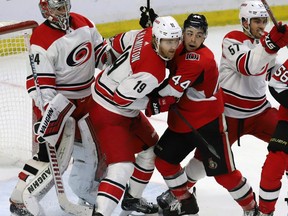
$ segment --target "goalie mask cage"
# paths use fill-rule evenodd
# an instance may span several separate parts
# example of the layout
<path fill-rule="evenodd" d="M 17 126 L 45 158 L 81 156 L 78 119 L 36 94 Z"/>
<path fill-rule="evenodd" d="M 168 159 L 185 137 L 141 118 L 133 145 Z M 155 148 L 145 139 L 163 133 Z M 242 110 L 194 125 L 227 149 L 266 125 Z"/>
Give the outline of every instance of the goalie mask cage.
<path fill-rule="evenodd" d="M 13 23 L 0 23 L 0 164 L 24 163 L 26 160 L 31 159 L 33 154 L 37 151 L 32 130 L 33 117 L 32 112 L 32 100 L 26 90 L 26 79 L 28 67 L 28 53 L 24 41 L 24 34 L 32 35 L 31 34 L 34 28 L 38 26 L 37 22 L 33 21 L 23 21 L 25 22 Z"/>

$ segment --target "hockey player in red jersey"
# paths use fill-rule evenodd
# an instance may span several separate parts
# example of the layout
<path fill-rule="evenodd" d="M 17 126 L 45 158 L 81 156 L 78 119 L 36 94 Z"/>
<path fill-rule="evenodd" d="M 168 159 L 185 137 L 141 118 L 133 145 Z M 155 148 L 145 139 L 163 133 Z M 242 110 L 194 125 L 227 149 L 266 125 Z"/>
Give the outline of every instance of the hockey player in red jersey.
<path fill-rule="evenodd" d="M 79 126 L 76 131 L 75 140 L 75 145 L 73 137 L 72 143 L 57 144 L 57 149 L 61 152 L 58 156 L 59 164 L 63 172 L 68 166 L 74 146 L 73 156 L 74 162 L 69 182 L 73 191 L 82 199 L 89 203 L 94 204 L 95 202 L 94 196 L 89 194 L 89 190 L 93 185 L 97 162 L 97 154 L 94 137 L 90 130 L 88 111 L 92 100 L 91 91 L 91 85 L 94 81 L 95 66 L 102 69 L 106 63 L 102 60 L 106 58 L 100 54 L 107 47 L 103 39 L 91 21 L 81 15 L 70 12 L 71 5 L 69 0 L 40 0 L 39 7 L 43 16 L 47 20 L 34 30 L 30 40 L 33 59 L 39 85 L 40 93 L 36 91 L 36 85 L 34 81 L 32 72 L 27 77 L 27 91 L 32 98 L 35 105 L 34 110 L 39 121 L 42 117 L 40 110 L 49 106 L 56 101 L 56 107 L 65 100 L 69 101 L 70 105 L 75 108 L 71 116 L 75 119 Z M 11 203 L 10 210 L 13 215 L 42 215 L 38 205 L 35 209 L 35 202 L 32 206 L 32 209 L 28 207 L 25 198 L 35 197 L 36 202 L 44 196 L 53 184 L 49 161 L 45 144 L 39 142 L 39 152 L 31 160 L 27 161 L 23 169 L 19 174 L 19 180 L 10 198 Z M 74 126 L 70 126 L 71 135 L 74 135 Z M 61 123 L 60 117 L 56 122 Z M 62 133 L 57 129 L 56 133 Z M 35 133 L 39 133 L 38 128 Z"/>
<path fill-rule="evenodd" d="M 272 216 L 275 210 L 275 206 L 278 199 L 281 187 L 281 180 L 284 173 L 286 169 L 287 171 L 288 159 L 288 99 L 287 101 L 288 95 L 288 60 L 286 59 L 283 64 L 280 63 L 275 66 L 273 70 L 273 75 L 269 83 L 269 89 L 273 97 L 278 101 L 280 105 L 278 113 L 279 119 L 277 126 L 268 145 L 268 151 L 269 151 L 263 166 L 261 175 L 259 195 L 259 204 L 260 216 Z"/>
<path fill-rule="evenodd" d="M 168 112 L 168 127 L 160 139 L 154 150 L 157 156 L 155 161 L 156 167 L 162 175 L 166 183 L 170 190 L 177 199 L 172 202 L 169 206 L 163 209 L 163 215 L 177 215 L 196 214 L 199 210 L 197 203 L 193 194 L 188 191 L 188 183 L 187 174 L 193 173 L 194 169 L 194 163 L 188 163 L 185 173 L 180 163 L 187 155 L 197 147 L 201 155 L 207 175 L 214 177 L 218 183 L 230 191 L 231 195 L 245 211 L 254 211 L 256 204 L 252 190 L 250 186 L 242 175 L 240 171 L 235 168 L 232 153 L 227 134 L 224 113 L 224 109 L 223 94 L 218 82 L 219 74 L 216 62 L 213 54 L 210 49 L 203 44 L 207 36 L 208 30 L 208 25 L 205 16 L 198 14 L 190 14 L 184 22 L 183 35 L 183 42 L 177 50 L 175 57 L 169 64 L 169 68 L 172 74 L 169 79 L 168 85 L 157 93 L 161 96 L 173 95 L 180 98 L 179 102 L 172 106 Z M 189 124 L 199 132 L 205 140 L 215 148 L 220 157 L 219 159 L 207 149 L 191 129 Z M 152 109 L 146 109 L 146 115 L 155 114 L 155 106 Z"/>
<path fill-rule="evenodd" d="M 241 4 L 239 16 L 243 27 L 243 32 L 239 31 L 232 31 L 225 36 L 222 45 L 223 49 L 223 53 L 220 66 L 220 85 L 224 90 L 225 112 L 228 129 L 228 135 L 231 146 L 237 139 L 239 140 L 242 135 L 249 134 L 268 142 L 277 124 L 277 110 L 270 105 L 266 98 L 266 91 L 267 87 L 266 80 L 269 76 L 271 67 L 273 68 L 277 50 L 287 44 L 287 36 L 286 25 L 282 26 L 283 32 L 279 31 L 274 27 L 268 35 L 263 31 L 268 21 L 268 14 L 260 1 L 246 1 Z M 192 159 L 189 163 L 194 164 L 194 172 L 189 173 L 189 169 L 186 169 L 189 180 L 189 187 L 193 186 L 198 180 L 206 176 L 198 149 L 196 152 L 196 158 Z M 257 211 L 246 211 L 243 215 L 256 215 Z M 163 201 L 164 195 L 157 198 Z M 170 197 L 166 194 L 166 198 Z"/>
<path fill-rule="evenodd" d="M 130 211 L 138 211 L 149 214 L 158 212 L 158 206 L 147 202 L 142 198 L 142 192 L 149 181 L 153 173 L 155 156 L 153 152 L 154 146 L 158 140 L 158 135 L 141 110 L 145 110 L 149 101 L 147 95 L 162 84 L 169 74 L 166 69 L 166 62 L 172 59 L 180 42 L 182 31 L 175 19 L 169 16 L 165 17 L 158 17 L 154 22 L 153 28 L 149 28 L 137 31 L 126 32 L 120 39 L 131 41 L 124 47 L 124 43 L 120 43 L 119 49 L 124 51 L 113 64 L 101 72 L 96 78 L 95 84 L 92 85 L 92 93 L 94 101 L 94 108 L 90 114 L 101 149 L 105 155 L 108 167 L 106 177 L 100 182 L 96 202 L 97 207 L 95 215 L 110 216 L 116 207 L 125 191 L 124 197 L 121 205 L 122 209 Z M 163 100 L 169 104 L 175 102 L 174 97 L 168 97 Z M 129 179 L 128 187 L 125 186 Z"/>

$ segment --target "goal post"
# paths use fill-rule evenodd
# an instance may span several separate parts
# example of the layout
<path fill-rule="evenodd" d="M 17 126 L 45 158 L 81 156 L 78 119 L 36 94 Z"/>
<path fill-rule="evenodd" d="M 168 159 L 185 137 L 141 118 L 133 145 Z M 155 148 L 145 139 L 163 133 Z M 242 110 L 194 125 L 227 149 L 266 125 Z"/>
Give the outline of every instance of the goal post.
<path fill-rule="evenodd" d="M 28 54 L 25 46 L 24 39 L 25 34 L 31 35 L 34 28 L 38 26 L 37 22 L 33 21 L 23 21 L 25 22 L 11 23 L 0 23 L 0 164 L 9 164 L 18 163 L 22 164 L 32 156 L 37 150 L 37 145 L 34 144 L 34 137 L 32 131 L 33 118 L 32 109 L 32 100 L 29 96 L 26 90 L 26 79 L 28 67 Z"/>

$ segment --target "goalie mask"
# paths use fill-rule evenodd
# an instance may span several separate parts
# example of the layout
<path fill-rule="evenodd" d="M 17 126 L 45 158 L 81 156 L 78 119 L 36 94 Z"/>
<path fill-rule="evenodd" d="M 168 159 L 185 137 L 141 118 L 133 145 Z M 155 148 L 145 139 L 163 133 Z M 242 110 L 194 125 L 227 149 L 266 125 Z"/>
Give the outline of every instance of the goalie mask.
<path fill-rule="evenodd" d="M 162 59 L 166 61 L 170 60 L 170 58 L 168 58 L 162 55 L 159 48 L 160 47 L 161 39 L 179 39 L 177 47 L 179 45 L 182 35 L 182 29 L 174 18 L 170 16 L 165 16 L 167 17 L 158 17 L 154 20 L 152 30 L 152 36 L 154 40 L 154 47 L 156 52 Z"/>
<path fill-rule="evenodd" d="M 40 0 L 39 7 L 43 17 L 46 19 L 51 23 L 55 25 L 59 28 L 63 30 L 67 30 L 69 27 L 69 21 L 70 11 L 71 7 L 70 0 Z"/>
<path fill-rule="evenodd" d="M 265 8 L 265 7 L 261 1 L 256 1 L 258 0 L 253 1 L 249 0 L 251 1 L 246 0 L 241 4 L 240 9 L 239 16 L 240 22 L 244 30 L 245 30 L 253 37 L 250 31 L 250 20 L 253 18 L 267 18 L 267 21 L 269 16 L 269 15 Z M 248 28 L 246 28 L 243 24 L 246 20 L 248 24 Z"/>

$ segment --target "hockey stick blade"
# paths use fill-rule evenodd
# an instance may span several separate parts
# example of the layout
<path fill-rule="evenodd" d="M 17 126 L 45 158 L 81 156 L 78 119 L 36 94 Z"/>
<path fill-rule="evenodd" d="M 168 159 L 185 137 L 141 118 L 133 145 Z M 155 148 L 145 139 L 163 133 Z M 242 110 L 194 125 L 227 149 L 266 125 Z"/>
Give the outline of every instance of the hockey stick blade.
<path fill-rule="evenodd" d="M 57 196 L 61 209 L 67 213 L 74 215 L 81 216 L 92 216 L 93 212 L 94 212 L 94 208 L 86 206 L 84 206 L 72 203 L 68 200 L 64 190 L 64 184 L 63 186 L 62 176 L 60 171 L 55 147 L 50 145 L 46 142 L 47 147 L 53 175 L 55 187 L 56 188 Z"/>
<path fill-rule="evenodd" d="M 58 198 L 60 205 L 61 209 L 67 213 L 74 215 L 81 216 L 92 216 L 92 215 L 94 212 L 94 207 L 82 206 L 83 205 L 74 204 L 69 201 L 65 195 L 66 194 L 60 194 L 59 193 Z"/>
<path fill-rule="evenodd" d="M 206 141 L 203 137 L 184 117 L 179 111 L 175 105 L 172 105 L 171 107 L 182 120 L 192 131 L 199 139 L 202 143 L 203 144 L 204 144 L 213 155 L 219 159 L 220 159 L 220 157 L 214 147 Z"/>

